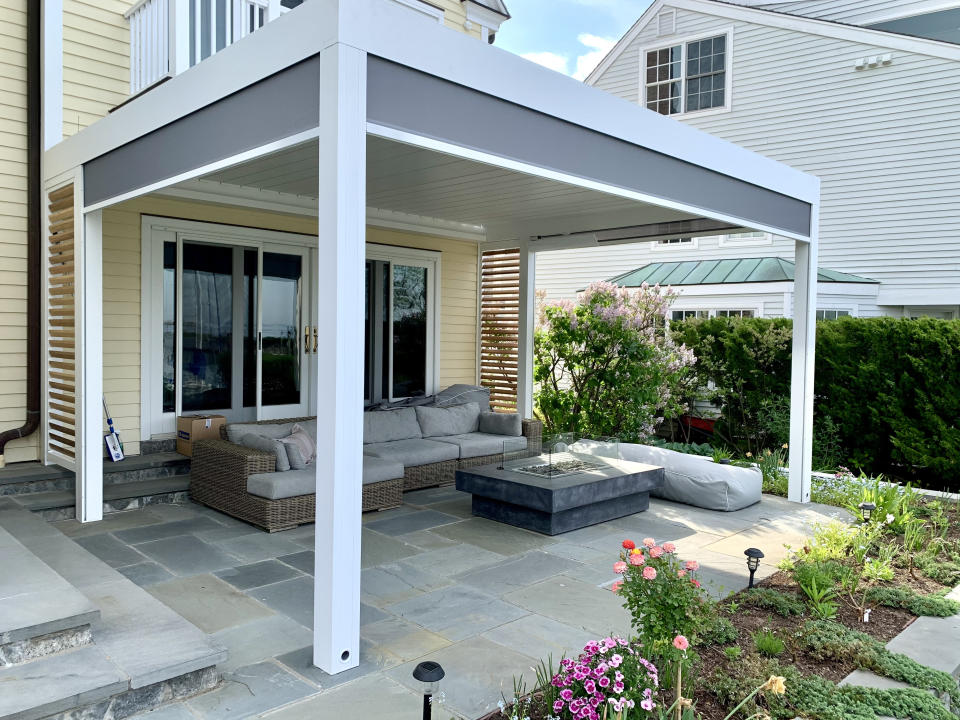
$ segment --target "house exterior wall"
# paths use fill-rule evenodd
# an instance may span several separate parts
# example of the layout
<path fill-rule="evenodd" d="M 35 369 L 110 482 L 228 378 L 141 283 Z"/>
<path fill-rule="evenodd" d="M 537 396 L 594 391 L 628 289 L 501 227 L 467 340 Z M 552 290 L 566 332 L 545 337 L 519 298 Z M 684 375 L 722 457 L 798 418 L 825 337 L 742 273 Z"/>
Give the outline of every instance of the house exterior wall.
<path fill-rule="evenodd" d="M 694 39 L 732 28 L 732 111 L 677 116 L 681 121 L 822 178 L 820 266 L 881 280 L 881 299 L 922 293 L 937 295 L 941 304 L 957 304 L 960 288 L 960 216 L 955 211 L 955 199 L 960 188 L 960 126 L 954 121 L 960 114 L 960 62 L 896 50 L 891 65 L 857 71 L 855 59 L 886 52 L 884 47 L 723 18 L 724 6 L 716 2 L 716 15 L 677 9 L 675 35 L 657 39 L 655 21 L 646 26 L 594 84 L 631 102 L 639 102 L 641 49 L 669 45 L 672 39 Z M 582 253 L 576 260 L 551 253 L 538 260 L 538 286 L 554 293 L 569 292 L 591 280 L 610 277 L 656 259 L 673 260 L 715 256 L 702 241 L 700 249 L 653 254 L 647 246 Z M 793 242 L 778 240 L 768 247 L 723 249 L 723 257 L 777 255 L 793 259 Z M 567 285 L 553 280 L 554 275 L 571 277 Z"/>
<path fill-rule="evenodd" d="M 148 195 L 104 210 L 103 220 L 104 374 L 105 392 L 116 426 L 123 436 L 126 453 L 138 454 L 141 435 L 141 218 L 142 214 L 306 234 L 316 234 L 316 219 L 231 206 L 221 206 Z M 440 324 L 438 382 L 442 388 L 455 383 L 476 383 L 477 283 L 478 251 L 476 243 L 384 229 L 368 227 L 367 242 L 437 251 L 441 253 Z"/>
<path fill-rule="evenodd" d="M 27 186 L 26 37 L 26 22 L 27 0 L 4 0 L 0 5 L 0 431 L 18 427 L 24 423 L 26 408 L 27 238 L 26 232 Z M 13 441 L 6 446 L 5 457 L 8 462 L 34 459 L 37 454 L 37 434 Z"/>
<path fill-rule="evenodd" d="M 760 8 L 801 15 L 813 18 L 843 22 L 857 25 L 878 22 L 886 19 L 907 17 L 944 9 L 944 0 L 799 0 L 784 2 L 759 2 L 755 1 L 741 3 Z"/>

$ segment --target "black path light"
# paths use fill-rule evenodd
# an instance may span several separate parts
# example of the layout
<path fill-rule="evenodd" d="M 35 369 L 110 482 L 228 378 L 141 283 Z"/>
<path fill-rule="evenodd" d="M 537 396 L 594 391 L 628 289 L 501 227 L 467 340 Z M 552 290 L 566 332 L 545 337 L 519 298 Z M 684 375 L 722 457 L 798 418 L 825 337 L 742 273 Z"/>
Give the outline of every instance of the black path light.
<path fill-rule="evenodd" d="M 418 664 L 413 672 L 413 677 L 421 683 L 424 698 L 423 701 L 423 720 L 431 720 L 431 709 L 432 697 L 436 692 L 439 685 L 439 681 L 443 679 L 445 672 L 438 662 L 430 661 L 425 661 Z"/>
<path fill-rule="evenodd" d="M 861 502 L 858 506 L 861 512 L 862 519 L 864 523 L 869 522 L 872 512 L 876 509 L 876 505 L 871 502 Z"/>
<path fill-rule="evenodd" d="M 764 557 L 764 553 L 760 550 L 756 548 L 749 548 L 743 552 L 747 557 L 747 565 L 749 572 L 749 581 L 748 588 L 754 588 L 754 579 L 755 573 L 759 566 L 760 560 Z"/>

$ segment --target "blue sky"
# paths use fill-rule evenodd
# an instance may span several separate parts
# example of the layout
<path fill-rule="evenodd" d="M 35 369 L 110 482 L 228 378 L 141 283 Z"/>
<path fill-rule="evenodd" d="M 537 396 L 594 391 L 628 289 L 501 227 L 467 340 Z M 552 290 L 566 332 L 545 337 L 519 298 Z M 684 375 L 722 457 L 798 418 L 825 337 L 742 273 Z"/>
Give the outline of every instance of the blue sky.
<path fill-rule="evenodd" d="M 582 79 L 596 66 L 614 44 L 633 24 L 650 4 L 652 0 L 505 0 L 512 18 L 503 25 L 497 35 L 496 45 L 563 73 Z"/>

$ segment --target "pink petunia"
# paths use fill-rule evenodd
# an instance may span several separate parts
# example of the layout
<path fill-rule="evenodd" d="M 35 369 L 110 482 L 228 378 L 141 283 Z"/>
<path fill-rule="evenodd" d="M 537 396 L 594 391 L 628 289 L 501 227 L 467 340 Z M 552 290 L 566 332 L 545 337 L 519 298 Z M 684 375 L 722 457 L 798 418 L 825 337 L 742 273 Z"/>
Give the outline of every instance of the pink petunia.
<path fill-rule="evenodd" d="M 668 553 L 673 553 L 676 551 L 676 547 L 674 543 L 670 542 L 665 542 L 662 546 L 663 550 Z"/>
<path fill-rule="evenodd" d="M 664 555 L 664 549 L 659 546 L 655 546 L 649 549 L 649 554 L 654 558 L 658 558 Z"/>
<path fill-rule="evenodd" d="M 673 641 L 673 646 L 679 650 L 683 651 L 687 650 L 689 646 L 689 642 L 685 636 L 681 635 L 677 635 Z"/>
<path fill-rule="evenodd" d="M 646 538 L 642 541 L 643 545 L 649 548 L 655 547 L 656 543 L 654 539 L 650 537 Z"/>
<path fill-rule="evenodd" d="M 651 566 L 646 566 L 642 573 L 643 577 L 648 580 L 653 580 L 657 577 L 657 573 L 656 569 Z"/>
<path fill-rule="evenodd" d="M 613 571 L 617 574 L 623 574 L 627 567 L 627 563 L 623 561 L 616 561 L 613 566 Z"/>
<path fill-rule="evenodd" d="M 699 563 L 694 560 L 689 560 L 684 563 L 685 569 L 689 571 L 695 571 L 699 570 Z"/>
<path fill-rule="evenodd" d="M 645 558 L 641 553 L 636 555 L 629 555 L 629 563 L 634 566 L 641 566 L 645 564 Z"/>

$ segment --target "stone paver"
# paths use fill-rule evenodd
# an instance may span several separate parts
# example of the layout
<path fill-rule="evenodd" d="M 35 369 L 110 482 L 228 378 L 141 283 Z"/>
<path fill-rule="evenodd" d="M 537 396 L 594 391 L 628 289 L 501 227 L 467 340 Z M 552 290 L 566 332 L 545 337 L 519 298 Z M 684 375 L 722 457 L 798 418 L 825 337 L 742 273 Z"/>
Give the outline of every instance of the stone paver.
<path fill-rule="evenodd" d="M 471 518 L 462 522 L 435 528 L 433 532 L 445 537 L 503 555 L 513 555 L 544 547 L 558 541 L 553 538 L 482 518 Z"/>
<path fill-rule="evenodd" d="M 188 700 L 187 705 L 204 720 L 241 720 L 256 716 L 269 710 L 317 693 L 317 688 L 305 682 L 275 662 L 265 662 L 239 668 L 224 675 L 222 688 Z"/>
<path fill-rule="evenodd" d="M 301 552 L 303 547 L 292 541 L 281 537 L 276 538 L 263 532 L 254 534 L 247 534 L 227 540 L 220 540 L 213 542 L 215 546 L 246 563 L 253 563 L 295 553 Z"/>
<path fill-rule="evenodd" d="M 385 535 L 396 536 L 449 524 L 461 521 L 458 517 L 431 510 L 423 510 L 385 519 L 380 519 L 367 523 L 368 528 Z"/>
<path fill-rule="evenodd" d="M 483 633 L 482 637 L 545 661 L 551 657 L 555 668 L 562 657 L 576 657 L 587 643 L 597 638 L 595 634 L 538 614 L 531 614 Z"/>
<path fill-rule="evenodd" d="M 533 583 L 576 568 L 581 564 L 543 551 L 535 551 L 462 576 L 458 579 L 463 584 L 472 586 L 491 594 L 501 595 L 529 585 Z"/>
<path fill-rule="evenodd" d="M 280 556 L 276 559 L 283 563 L 297 569 L 306 574 L 313 576 L 315 568 L 315 552 L 312 550 L 302 550 L 294 553 Z"/>
<path fill-rule="evenodd" d="M 504 555 L 475 546 L 467 544 L 462 544 L 430 551 L 427 551 L 405 560 L 403 564 L 440 576 L 456 577 L 480 568 L 494 565 L 506 559 Z"/>
<path fill-rule="evenodd" d="M 620 598 L 612 592 L 569 577 L 558 576 L 504 595 L 504 599 L 530 611 L 591 632 L 596 636 L 605 636 L 611 633 L 628 634 L 630 627 L 630 615 L 622 606 Z"/>
<path fill-rule="evenodd" d="M 120 540 L 132 545 L 204 531 L 222 529 L 224 525 L 208 517 L 189 517 L 171 522 L 165 522 L 132 529 L 119 531 L 113 534 Z"/>
<path fill-rule="evenodd" d="M 324 690 L 332 688 L 397 665 L 400 660 L 376 647 L 361 637 L 360 646 L 360 661 L 357 667 L 336 674 L 330 675 L 313 665 L 312 647 L 308 646 L 277 657 L 278 662 L 298 675 L 306 678 Z"/>
<path fill-rule="evenodd" d="M 394 656 L 402 661 L 406 661 L 422 657 L 450 644 L 447 639 L 396 617 L 389 617 L 361 628 L 361 636 L 371 643 L 372 649 Z"/>
<path fill-rule="evenodd" d="M 179 535 L 135 545 L 139 551 L 177 575 L 182 576 L 211 572 L 237 566 L 243 562 L 210 544 L 204 542 L 192 535 Z"/>
<path fill-rule="evenodd" d="M 213 574 L 241 590 L 245 590 L 299 577 L 301 573 L 292 567 L 277 560 L 268 560 L 218 571 Z"/>
<path fill-rule="evenodd" d="M 220 669 L 225 671 L 248 665 L 302 648 L 312 642 L 312 633 L 309 629 L 285 616 L 277 614 L 241 624 L 233 625 L 214 634 L 215 639 L 227 648 L 229 653 L 227 662 L 221 665 Z"/>
<path fill-rule="evenodd" d="M 458 641 L 512 621 L 527 614 L 527 610 L 466 586 L 455 585 L 450 587 L 424 594 L 409 600 L 389 606 L 387 610 L 391 613 L 439 634 L 452 641 Z"/>
<path fill-rule="evenodd" d="M 960 641 L 948 642 L 948 638 L 960 639 L 960 614 L 945 618 L 927 617 L 917 618 L 907 629 L 888 643 L 886 647 L 893 652 L 904 654 L 922 664 L 948 673 L 956 677 L 960 676 Z"/>
<path fill-rule="evenodd" d="M 289 706 L 264 716 L 265 720 L 410 720 L 420 717 L 422 696 L 412 692 L 402 685 L 379 674 L 375 676 L 369 676 L 335 688 L 319 696 Z M 447 720 L 439 711 L 437 717 Z"/>
<path fill-rule="evenodd" d="M 182 577 L 148 587 L 147 591 L 198 627 L 208 633 L 213 633 L 235 625 L 271 615 L 271 611 L 227 583 L 209 574 Z"/>
<path fill-rule="evenodd" d="M 364 528 L 361 537 L 361 567 L 365 568 L 380 565 L 388 562 L 392 562 L 418 554 L 423 551 L 421 549 L 389 537 Z"/>
<path fill-rule="evenodd" d="M 75 542 L 92 554 L 110 566 L 116 568 L 143 562 L 148 559 L 125 543 L 108 534 L 100 534 L 83 537 L 74 538 Z"/>
<path fill-rule="evenodd" d="M 144 587 L 169 580 L 174 577 L 171 573 L 155 562 L 149 561 L 118 568 L 119 572 L 138 585 Z"/>
<path fill-rule="evenodd" d="M 302 577 L 296 578 L 253 589 L 246 591 L 249 596 L 275 610 L 288 616 L 305 627 L 312 628 L 313 610 L 313 579 L 309 577 Z"/>

